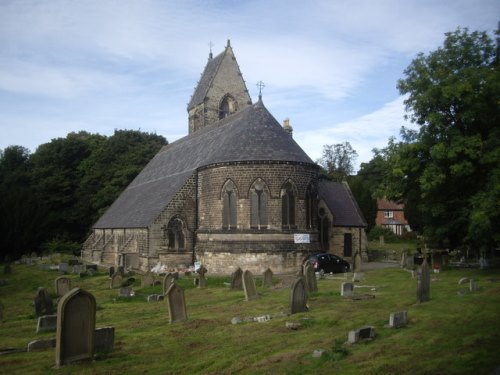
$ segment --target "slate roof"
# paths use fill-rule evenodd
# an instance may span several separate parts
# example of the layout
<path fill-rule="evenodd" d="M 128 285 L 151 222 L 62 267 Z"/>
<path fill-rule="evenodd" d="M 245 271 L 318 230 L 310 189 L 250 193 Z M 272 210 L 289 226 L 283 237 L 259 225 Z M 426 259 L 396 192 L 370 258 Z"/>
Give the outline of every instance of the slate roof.
<path fill-rule="evenodd" d="M 377 201 L 377 209 L 380 210 L 393 210 L 395 211 L 400 210 L 404 210 L 404 206 L 403 204 L 392 201 L 382 198 L 378 198 Z"/>
<path fill-rule="evenodd" d="M 330 211 L 334 214 L 335 218 L 334 226 L 345 227 L 365 227 L 367 226 L 366 222 L 348 185 L 346 182 L 336 182 L 320 179 L 318 186 L 318 194 L 320 199 L 324 200 Z"/>
<path fill-rule="evenodd" d="M 176 193 L 195 172 L 199 168 L 217 163 L 250 161 L 259 162 L 295 162 L 316 165 L 282 127 L 260 101 L 226 118 L 163 147 L 97 222 L 93 228 L 131 228 L 146 227 L 150 225 Z"/>
<path fill-rule="evenodd" d="M 188 105 L 188 110 L 189 110 L 203 102 L 206 96 L 212 82 L 225 55 L 226 51 L 225 51 L 216 56 L 216 57 L 209 60 L 200 79 L 193 95 Z"/>

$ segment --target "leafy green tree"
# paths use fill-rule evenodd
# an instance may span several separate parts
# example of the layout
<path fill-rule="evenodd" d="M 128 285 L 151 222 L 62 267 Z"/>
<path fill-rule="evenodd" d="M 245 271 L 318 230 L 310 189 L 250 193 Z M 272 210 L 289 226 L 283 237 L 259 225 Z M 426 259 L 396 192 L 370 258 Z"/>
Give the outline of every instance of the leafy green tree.
<path fill-rule="evenodd" d="M 340 181 L 345 180 L 348 176 L 353 174 L 354 170 L 354 163 L 358 155 L 356 151 L 352 147 L 349 142 L 342 143 L 331 145 L 324 145 L 323 150 L 322 157 L 318 160 L 318 164 L 325 170 L 329 178 L 336 181 Z"/>
<path fill-rule="evenodd" d="M 405 78 L 398 81 L 398 91 L 406 96 L 405 102 L 408 118 L 419 126 L 417 132 L 402 128 L 403 141 L 397 148 L 396 156 L 392 159 L 386 186 L 389 198 L 405 198 L 410 222 L 419 221 L 426 235 L 436 240 L 441 245 L 453 248 L 466 243 L 476 250 L 494 247 L 499 238 L 498 229 L 500 210 L 500 120 L 499 115 L 500 79 L 498 48 L 487 33 L 458 28 L 455 32 L 447 33 L 443 46 L 426 55 L 421 52 L 405 71 Z"/>

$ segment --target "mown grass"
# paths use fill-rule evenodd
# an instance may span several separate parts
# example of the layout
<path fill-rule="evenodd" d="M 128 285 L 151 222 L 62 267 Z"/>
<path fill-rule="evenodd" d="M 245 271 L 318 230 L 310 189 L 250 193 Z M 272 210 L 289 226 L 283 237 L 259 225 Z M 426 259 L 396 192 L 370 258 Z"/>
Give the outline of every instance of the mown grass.
<path fill-rule="evenodd" d="M 231 291 L 224 284 L 230 277 L 208 277 L 208 288 L 194 289 L 192 278 L 183 278 L 178 282 L 184 287 L 189 319 L 185 323 L 169 324 L 167 302 L 146 302 L 146 295 L 161 292 L 161 285 L 140 289 L 140 276 L 135 276 L 134 289 L 136 296 L 128 300 L 118 299 L 116 290 L 109 289 L 109 277 L 102 271 L 95 276 L 82 278 L 71 275 L 73 284 L 93 293 L 99 306 L 96 315 L 97 327 L 115 326 L 115 351 L 89 363 L 75 364 L 58 369 L 54 368 L 55 354 L 53 349 L 35 352 L 0 355 L 0 373 L 17 374 L 306 374 L 329 373 L 356 374 L 490 374 L 500 363 L 500 282 L 492 282 L 487 279 L 500 279 L 500 270 L 446 270 L 432 276 L 430 302 L 415 304 L 416 282 L 406 270 L 392 269 L 366 271 L 364 281 L 356 285 L 376 287 L 354 289 L 357 294 L 373 294 L 376 298 L 363 300 L 346 300 L 339 296 L 341 278 L 317 280 L 319 291 L 309 297 L 310 312 L 290 316 L 276 317 L 265 323 L 250 322 L 237 325 L 230 324 L 232 317 L 252 317 L 268 314 L 276 316 L 289 310 L 289 289 L 265 289 L 257 282 L 260 299 L 245 302 L 243 291 Z M 36 334 L 33 299 L 37 286 L 44 286 L 53 291 L 53 283 L 59 272 L 40 270 L 37 266 L 13 265 L 13 274 L 0 276 L 9 284 L 0 287 L 0 300 L 4 306 L 4 322 L 0 324 L 0 348 L 24 348 L 33 339 L 54 337 L 55 333 Z M 348 331 L 365 325 L 375 326 L 377 336 L 374 341 L 348 346 L 344 345 Z M 397 330 L 386 328 L 390 312 L 408 310 L 409 326 Z M 482 288 L 479 292 L 459 296 L 457 282 L 462 276 L 476 279 Z M 287 321 L 301 322 L 303 327 L 295 332 L 284 327 Z M 322 358 L 313 358 L 312 352 L 317 349 L 326 350 Z"/>

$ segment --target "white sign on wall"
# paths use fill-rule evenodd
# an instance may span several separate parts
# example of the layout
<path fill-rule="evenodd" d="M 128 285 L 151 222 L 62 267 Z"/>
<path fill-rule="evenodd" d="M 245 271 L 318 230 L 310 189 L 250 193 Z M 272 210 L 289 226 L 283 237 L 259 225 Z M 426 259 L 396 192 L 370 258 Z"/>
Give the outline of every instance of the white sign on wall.
<path fill-rule="evenodd" d="M 308 234 L 294 234 L 294 243 L 310 243 L 310 235 Z"/>

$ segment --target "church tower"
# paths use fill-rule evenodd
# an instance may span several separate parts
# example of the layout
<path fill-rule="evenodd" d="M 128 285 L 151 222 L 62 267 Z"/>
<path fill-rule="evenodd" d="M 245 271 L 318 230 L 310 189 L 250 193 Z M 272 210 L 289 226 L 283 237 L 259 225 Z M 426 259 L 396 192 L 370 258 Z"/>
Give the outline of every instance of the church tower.
<path fill-rule="evenodd" d="M 189 135 L 204 127 L 220 120 L 252 104 L 250 97 L 229 41 L 228 39 L 226 48 L 222 53 L 215 57 L 210 53 L 208 62 L 188 105 L 189 127 Z"/>

